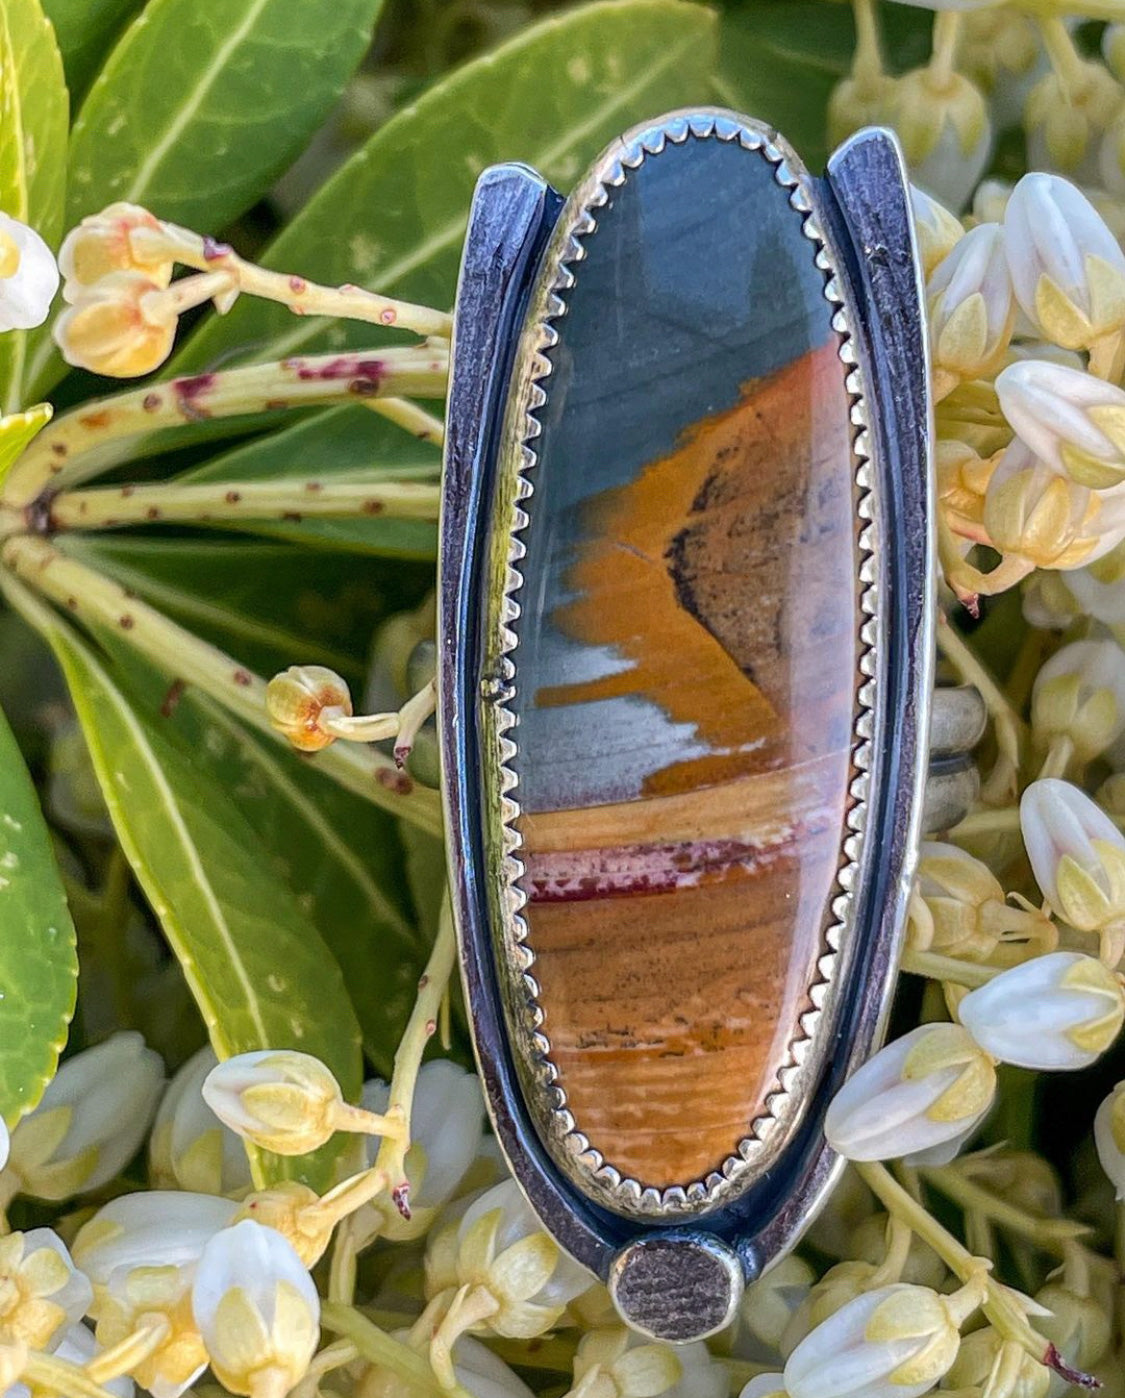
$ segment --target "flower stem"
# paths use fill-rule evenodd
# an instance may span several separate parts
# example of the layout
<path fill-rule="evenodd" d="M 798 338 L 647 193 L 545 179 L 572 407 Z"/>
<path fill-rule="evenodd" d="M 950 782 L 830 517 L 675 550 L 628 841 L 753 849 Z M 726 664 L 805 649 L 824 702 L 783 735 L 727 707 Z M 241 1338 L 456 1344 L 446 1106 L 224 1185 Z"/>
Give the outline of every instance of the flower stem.
<path fill-rule="evenodd" d="M 881 51 L 878 22 L 874 0 L 853 0 L 853 6 L 856 34 L 856 42 L 851 74 L 855 81 L 867 89 L 876 89 L 885 74 Z"/>
<path fill-rule="evenodd" d="M 1025 730 L 1023 722 L 994 678 L 945 616 L 939 614 L 939 623 L 936 629 L 936 638 L 939 649 L 955 669 L 961 681 L 976 687 L 993 722 L 997 744 L 1001 757 L 1010 767 L 1013 774 L 1019 771 L 1021 764 L 1021 751 Z"/>
<path fill-rule="evenodd" d="M 20 536 L 8 539 L 0 552 L 0 561 L 10 573 L 96 630 L 100 627 L 112 630 L 175 681 L 199 688 L 253 727 L 287 747 L 287 740 L 272 728 L 267 717 L 264 680 L 229 655 L 185 629 L 115 583 L 63 553 L 46 539 Z M 441 814 L 438 793 L 418 786 L 374 748 L 336 745 L 310 757 L 312 764 L 346 788 L 434 833 L 441 833 Z"/>
<path fill-rule="evenodd" d="M 983 986 L 1004 968 L 968 961 L 928 951 L 917 950 L 907 947 L 902 954 L 901 967 L 904 971 L 931 979 L 972 988 Z"/>
<path fill-rule="evenodd" d="M 163 1316 L 143 1325 L 116 1345 L 98 1354 L 85 1365 L 86 1375 L 97 1384 L 105 1384 L 122 1375 L 130 1373 L 164 1343 L 170 1333 L 171 1325 Z"/>
<path fill-rule="evenodd" d="M 1069 1220 L 1038 1217 L 1000 1197 L 970 1178 L 955 1165 L 920 1167 L 921 1177 L 963 1209 L 976 1211 L 1008 1231 L 1026 1239 L 1045 1251 L 1062 1257 L 1067 1255 L 1068 1246 L 1090 1231 L 1086 1226 Z"/>
<path fill-rule="evenodd" d="M 871 1162 L 856 1162 L 853 1167 L 891 1215 L 901 1218 L 920 1239 L 928 1245 L 963 1283 L 968 1283 L 990 1264 L 971 1253 L 895 1180 L 883 1164 Z M 1000 1336 L 1018 1344 L 1039 1363 L 1045 1363 L 1050 1351 L 1048 1342 L 1031 1327 L 1013 1292 L 988 1276 L 983 1309 Z"/>
<path fill-rule="evenodd" d="M 112 1393 L 87 1375 L 84 1368 L 52 1355 L 34 1353 L 29 1356 L 21 1377 L 31 1388 L 38 1388 L 50 1393 L 66 1395 L 70 1398 L 116 1398 Z"/>
<path fill-rule="evenodd" d="M 1065 21 L 1057 16 L 1041 16 L 1038 20 L 1038 25 L 1045 50 L 1052 68 L 1060 82 L 1072 93 L 1082 90 L 1086 83 L 1085 66 L 1081 55 L 1070 34 Z"/>
<path fill-rule="evenodd" d="M 299 521 L 304 518 L 386 517 L 437 521 L 441 488 L 435 484 L 382 477 L 359 481 L 352 479 L 325 482 L 314 478 L 282 478 L 265 481 L 228 481 L 201 483 L 165 483 L 101 487 L 64 491 L 50 499 L 44 522 L 48 531 L 105 529 L 133 524 L 210 522 L 242 519 Z"/>
<path fill-rule="evenodd" d="M 321 1321 L 325 1328 L 351 1341 L 360 1355 L 369 1362 L 394 1374 L 416 1392 L 430 1398 L 445 1398 L 450 1391 L 440 1385 L 426 1359 L 401 1342 L 388 1335 L 353 1307 L 330 1300 L 321 1304 Z M 470 1398 L 459 1385 L 452 1391 L 460 1398 Z"/>
<path fill-rule="evenodd" d="M 957 49 L 962 29 L 962 15 L 954 11 L 939 11 L 935 14 L 933 26 L 932 53 L 929 66 L 929 76 L 935 89 L 940 91 L 948 87 L 954 74 Z"/>
<path fill-rule="evenodd" d="M 448 894 L 443 903 L 436 936 L 424 973 L 420 979 L 417 996 L 405 1031 L 395 1054 L 387 1111 L 390 1115 L 397 1107 L 405 1122 L 405 1133 L 401 1138 L 384 1137 L 376 1158 L 376 1167 L 383 1170 L 392 1184 L 392 1198 L 405 1217 L 409 1217 L 408 1184 L 405 1173 L 405 1158 L 410 1142 L 411 1111 L 418 1074 L 427 1044 L 436 1031 L 439 1011 L 456 959 L 456 935 Z"/>
<path fill-rule="evenodd" d="M 278 362 L 182 377 L 93 401 L 54 419 L 31 443 L 5 479 L 0 499 L 9 509 L 33 509 L 45 491 L 83 482 L 107 467 L 101 450 L 120 440 L 167 428 L 218 418 L 351 401 L 367 402 L 385 395 L 416 394 L 426 398 L 443 396 L 448 373 L 448 346 L 438 343 L 411 347 L 286 359 Z"/>
<path fill-rule="evenodd" d="M 200 270 L 226 272 L 242 293 L 285 304 L 296 314 L 343 318 L 410 331 L 420 335 L 450 337 L 452 330 L 452 315 L 431 308 L 382 296 L 351 284 L 328 288 L 301 277 L 267 269 L 243 259 L 231 248 L 174 225 L 165 224 L 162 236 L 172 242 L 176 260 Z"/>

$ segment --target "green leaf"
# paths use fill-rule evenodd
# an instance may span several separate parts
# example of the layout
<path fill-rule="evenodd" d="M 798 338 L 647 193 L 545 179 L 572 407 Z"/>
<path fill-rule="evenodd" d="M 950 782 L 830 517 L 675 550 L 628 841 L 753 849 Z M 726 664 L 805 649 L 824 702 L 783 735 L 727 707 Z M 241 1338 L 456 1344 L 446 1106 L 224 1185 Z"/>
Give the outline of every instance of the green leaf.
<path fill-rule="evenodd" d="M 68 214 L 71 223 L 117 199 L 143 204 L 159 216 L 206 231 L 216 231 L 255 201 L 301 149 L 336 100 L 366 50 L 382 0 L 332 0 L 331 5 L 302 0 L 150 0 L 119 41 L 82 106 L 72 136 Z"/>
<path fill-rule="evenodd" d="M 76 99 L 85 91 L 125 21 L 143 5 L 143 0 L 44 0 L 44 8 L 55 29 L 71 93 Z"/>
<path fill-rule="evenodd" d="M 214 643 L 238 655 L 242 662 L 267 675 L 292 663 L 321 663 L 340 672 L 350 683 L 363 685 L 372 634 L 387 614 L 416 604 L 432 581 L 432 568 L 423 565 L 322 553 L 297 552 L 291 545 L 247 539 L 186 538 L 106 534 L 68 537 L 62 545 L 67 553 L 130 588 L 177 621 Z"/>
<path fill-rule="evenodd" d="M 747 4 L 723 12 L 719 63 L 713 82 L 714 101 L 776 126 L 814 173 L 821 171 L 828 156 L 827 105 L 832 88 L 849 72 L 856 38 L 851 6 L 824 0 L 775 0 L 767 4 Z M 885 49 L 899 70 L 922 63 L 928 55 L 932 13 L 894 3 L 881 5 L 879 14 Z"/>
<path fill-rule="evenodd" d="M 498 161 L 525 160 L 561 187 L 567 187 L 610 140 L 632 124 L 688 102 L 713 102 L 709 79 L 714 57 L 715 17 L 707 8 L 674 0 L 612 0 L 578 9 L 531 27 L 493 53 L 473 61 L 432 87 L 413 105 L 400 111 L 319 191 L 269 249 L 265 262 L 330 284 L 351 281 L 436 307 L 452 304 L 461 244 L 475 179 L 486 166 Z M 205 365 L 232 351 L 259 360 L 318 349 L 373 344 L 372 326 L 310 319 L 296 321 L 285 308 L 244 297 L 226 318 L 210 318 L 179 357 L 177 368 Z"/>
<path fill-rule="evenodd" d="M 10 1126 L 23 1114 L 35 1107 L 55 1071 L 75 1005 L 78 969 L 75 932 L 36 792 L 8 724 L 0 714 L 0 1112 Z"/>
<path fill-rule="evenodd" d="M 399 824 L 394 817 L 326 780 L 299 757 L 255 735 L 207 697 L 190 692 L 176 709 L 171 726 L 190 741 L 206 771 L 237 796 L 239 808 L 268 849 L 275 876 L 290 885 L 341 966 L 363 1035 L 363 1045 L 378 1073 L 389 1078 L 396 1046 L 405 1028 L 425 963 L 428 940 L 416 931 L 404 874 L 406 865 Z"/>
<path fill-rule="evenodd" d="M 53 30 L 36 0 L 5 0 L 0 7 L 0 210 L 34 227 L 49 244 L 56 246 L 62 229 L 69 106 L 61 61 Z M 27 339 L 26 331 L 0 333 L 0 401 L 9 413 L 22 408 L 20 385 L 23 378 Z"/>
<path fill-rule="evenodd" d="M 36 621 L 62 666 L 118 838 L 181 966 L 220 1057 L 259 1048 L 297 1048 L 320 1057 L 336 1074 L 346 1094 L 354 1098 L 360 1084 L 359 1031 L 340 970 L 291 890 L 277 876 L 268 854 L 225 785 L 216 783 L 179 738 L 138 712 L 111 671 L 70 627 L 38 605 Z M 336 1151 L 330 1146 L 313 1156 L 281 1159 L 262 1153 L 257 1166 L 262 1181 L 296 1177 L 320 1189 L 330 1180 Z"/>
<path fill-rule="evenodd" d="M 401 478 L 437 478 L 442 459 L 436 446 L 422 442 L 365 408 L 350 405 L 315 414 L 291 426 L 225 452 L 177 478 L 195 483 L 210 480 L 222 481 L 272 479 L 308 471 L 308 462 L 314 462 L 317 479 L 389 476 Z M 434 559 L 437 549 L 437 527 L 424 521 L 367 518 L 352 520 L 306 520 L 299 523 L 271 522 L 239 527 L 304 545 L 401 558 Z"/>
<path fill-rule="evenodd" d="M 24 412 L 16 413 L 0 418 L 0 485 L 8 472 L 30 442 L 51 419 L 53 410 L 50 404 L 42 403 Z"/>

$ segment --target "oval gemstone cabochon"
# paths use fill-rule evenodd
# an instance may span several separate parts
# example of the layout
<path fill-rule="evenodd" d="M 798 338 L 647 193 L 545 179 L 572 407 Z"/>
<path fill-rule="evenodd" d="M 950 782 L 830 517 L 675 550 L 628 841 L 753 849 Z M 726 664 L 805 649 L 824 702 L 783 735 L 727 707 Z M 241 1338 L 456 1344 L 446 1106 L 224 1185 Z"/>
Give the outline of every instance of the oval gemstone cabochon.
<path fill-rule="evenodd" d="M 508 871 L 520 909 L 500 947 L 509 970 L 509 1014 L 533 1061 L 524 1081 L 539 1130 L 564 1171 L 623 1212 L 713 1202 L 802 1109 L 796 1075 L 830 1022 L 822 1015 L 841 913 L 841 872 L 851 831 L 860 661 L 860 529 L 848 375 L 829 254 L 808 215 L 809 182 L 761 132 L 733 126 L 724 135 L 679 133 L 603 165 L 569 200 L 547 255 L 515 371 L 507 432 L 521 472 L 508 475 L 508 518 L 515 523 L 505 645 L 513 668 L 503 760 L 512 777 Z"/>

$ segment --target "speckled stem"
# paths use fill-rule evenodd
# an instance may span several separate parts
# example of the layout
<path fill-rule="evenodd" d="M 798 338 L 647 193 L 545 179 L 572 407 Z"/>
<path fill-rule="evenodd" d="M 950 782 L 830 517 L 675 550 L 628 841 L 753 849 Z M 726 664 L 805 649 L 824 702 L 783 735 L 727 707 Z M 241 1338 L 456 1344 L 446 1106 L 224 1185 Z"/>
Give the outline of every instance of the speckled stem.
<path fill-rule="evenodd" d="M 297 478 L 262 481 L 228 481 L 112 486 L 64 491 L 50 499 L 44 523 L 49 531 L 102 529 L 137 524 L 276 519 L 295 522 L 307 518 L 385 517 L 437 521 L 441 487 L 433 483 L 380 477 L 365 481 Z"/>
<path fill-rule="evenodd" d="M 70 557 L 45 539 L 19 535 L 6 541 L 0 554 L 3 567 L 34 590 L 90 626 L 111 628 L 173 680 L 201 689 L 248 724 L 286 746 L 288 741 L 270 726 L 265 705 L 265 681 L 225 652 L 194 635 L 112 581 Z M 442 830 L 439 793 L 418 786 L 390 760 L 373 748 L 335 745 L 308 759 L 322 772 L 350 790 L 435 834 Z"/>
<path fill-rule="evenodd" d="M 119 441 L 165 428 L 240 415 L 407 394 L 438 398 L 444 395 L 448 373 L 448 347 L 442 342 L 411 347 L 331 355 L 294 357 L 272 363 L 175 378 L 87 403 L 54 419 L 29 446 L 5 479 L 0 502 L 10 509 L 37 509 L 46 493 L 81 483 L 117 459 L 100 451 Z"/>

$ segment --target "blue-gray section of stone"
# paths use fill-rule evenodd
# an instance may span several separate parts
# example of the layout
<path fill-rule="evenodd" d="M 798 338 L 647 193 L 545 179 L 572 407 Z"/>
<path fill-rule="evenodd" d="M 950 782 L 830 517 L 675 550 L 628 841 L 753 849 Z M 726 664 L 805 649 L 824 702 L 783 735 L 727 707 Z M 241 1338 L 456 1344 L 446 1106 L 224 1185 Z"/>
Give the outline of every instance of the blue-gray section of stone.
<path fill-rule="evenodd" d="M 569 599 L 564 580 L 582 530 L 582 503 L 608 488 L 628 482 L 649 464 L 671 453 L 693 424 L 735 406 L 746 383 L 779 369 L 830 339 L 831 313 L 813 244 L 767 159 L 734 143 L 694 138 L 645 159 L 597 214 L 597 231 L 585 239 L 585 257 L 571 267 L 577 280 L 567 296 L 543 409 L 525 534 L 515 711 L 520 804 L 529 811 L 567 809 L 639 797 L 646 777 L 675 762 L 706 754 L 691 725 L 675 724 L 651 701 L 632 697 L 542 709 L 534 703 L 537 690 L 612 675 L 629 662 L 606 648 L 577 645 L 552 625 L 552 612 Z"/>

